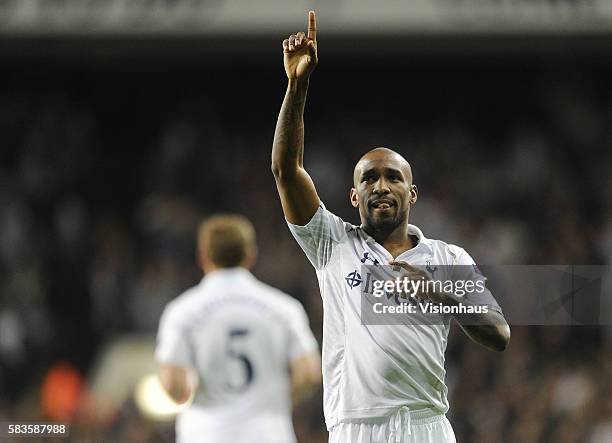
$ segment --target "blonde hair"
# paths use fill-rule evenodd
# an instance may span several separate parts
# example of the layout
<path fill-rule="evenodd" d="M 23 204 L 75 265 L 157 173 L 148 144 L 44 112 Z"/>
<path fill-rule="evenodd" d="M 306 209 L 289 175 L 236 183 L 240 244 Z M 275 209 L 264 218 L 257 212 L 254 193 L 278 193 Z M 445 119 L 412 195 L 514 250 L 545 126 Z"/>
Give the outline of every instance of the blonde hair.
<path fill-rule="evenodd" d="M 231 214 L 219 214 L 211 217 L 205 220 L 200 224 L 198 232 L 198 245 L 199 253 L 209 258 L 216 266 L 224 268 L 240 266 L 247 257 L 255 248 L 255 231 L 253 226 L 249 220 L 241 215 Z"/>

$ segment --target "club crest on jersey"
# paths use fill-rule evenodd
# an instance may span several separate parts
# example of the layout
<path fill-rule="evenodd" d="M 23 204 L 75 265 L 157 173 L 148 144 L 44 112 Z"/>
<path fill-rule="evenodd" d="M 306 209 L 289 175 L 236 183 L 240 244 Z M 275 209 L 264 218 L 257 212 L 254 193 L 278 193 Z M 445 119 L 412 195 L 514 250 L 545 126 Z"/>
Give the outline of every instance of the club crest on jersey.
<path fill-rule="evenodd" d="M 369 257 L 369 253 L 368 251 L 364 251 L 363 256 L 360 260 L 362 261 L 360 262 L 366 264 L 366 261 L 371 261 L 373 265 L 379 265 L 379 261 L 375 258 Z"/>
<path fill-rule="evenodd" d="M 361 275 L 356 271 L 358 270 L 354 270 L 354 271 L 348 274 L 345 278 L 345 279 L 347 283 L 351 289 L 356 287 L 360 285 L 362 283 L 362 279 Z"/>

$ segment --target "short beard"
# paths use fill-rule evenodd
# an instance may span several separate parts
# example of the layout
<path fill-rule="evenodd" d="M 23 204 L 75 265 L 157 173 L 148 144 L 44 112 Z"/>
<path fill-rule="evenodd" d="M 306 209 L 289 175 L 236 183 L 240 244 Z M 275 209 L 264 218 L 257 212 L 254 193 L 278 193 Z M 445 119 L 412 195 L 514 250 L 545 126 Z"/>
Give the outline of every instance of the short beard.
<path fill-rule="evenodd" d="M 390 233 L 402 223 L 403 218 L 399 217 L 380 219 L 376 220 L 368 214 L 365 218 L 364 228 L 374 231 L 373 233 Z"/>

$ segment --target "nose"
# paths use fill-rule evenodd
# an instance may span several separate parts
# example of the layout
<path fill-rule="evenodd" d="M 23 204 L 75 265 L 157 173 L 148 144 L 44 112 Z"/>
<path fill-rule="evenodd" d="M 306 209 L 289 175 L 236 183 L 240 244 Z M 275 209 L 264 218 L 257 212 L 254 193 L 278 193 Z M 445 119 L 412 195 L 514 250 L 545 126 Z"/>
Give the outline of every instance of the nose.
<path fill-rule="evenodd" d="M 390 191 L 387 182 L 383 176 L 382 176 L 374 183 L 373 193 L 381 195 L 388 194 Z"/>

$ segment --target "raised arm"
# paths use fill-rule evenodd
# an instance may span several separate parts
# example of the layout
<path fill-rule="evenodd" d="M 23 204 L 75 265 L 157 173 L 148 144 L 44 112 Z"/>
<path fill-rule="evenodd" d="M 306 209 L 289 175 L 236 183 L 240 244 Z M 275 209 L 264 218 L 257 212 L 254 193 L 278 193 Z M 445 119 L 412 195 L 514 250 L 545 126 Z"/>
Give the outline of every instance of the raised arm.
<path fill-rule="evenodd" d="M 306 225 L 315 213 L 319 204 L 319 199 L 313 181 L 303 167 L 304 131 L 304 124 L 303 117 L 310 75 L 313 71 L 317 63 L 316 20 L 314 11 L 310 11 L 307 36 L 301 31 L 283 41 L 284 63 L 285 69 L 288 79 L 288 86 L 278 118 L 274 137 L 272 153 L 272 171 L 274 175 L 286 219 L 293 224 Z"/>

